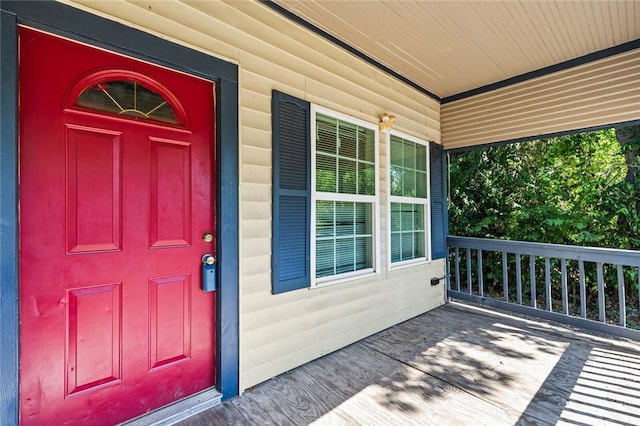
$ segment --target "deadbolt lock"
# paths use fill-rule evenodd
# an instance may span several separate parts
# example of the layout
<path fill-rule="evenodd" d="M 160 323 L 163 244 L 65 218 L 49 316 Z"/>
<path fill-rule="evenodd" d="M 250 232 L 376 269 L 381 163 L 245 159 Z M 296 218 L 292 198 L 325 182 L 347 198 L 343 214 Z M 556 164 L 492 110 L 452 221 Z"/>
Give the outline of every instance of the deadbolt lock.
<path fill-rule="evenodd" d="M 202 256 L 202 262 L 201 270 L 202 274 L 202 290 L 207 292 L 216 290 L 216 272 L 215 257 L 208 253 Z"/>
<path fill-rule="evenodd" d="M 213 235 L 210 233 L 204 233 L 202 237 L 203 242 L 208 243 L 212 242 L 213 240 Z"/>

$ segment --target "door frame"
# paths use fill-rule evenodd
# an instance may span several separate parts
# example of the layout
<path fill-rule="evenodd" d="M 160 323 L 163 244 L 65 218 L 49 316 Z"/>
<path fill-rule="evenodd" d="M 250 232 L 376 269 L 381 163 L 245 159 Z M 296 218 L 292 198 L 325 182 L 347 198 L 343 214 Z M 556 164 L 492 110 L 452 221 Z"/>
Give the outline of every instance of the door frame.
<path fill-rule="evenodd" d="M 19 326 L 18 225 L 18 119 L 18 25 L 24 25 L 137 59 L 207 79 L 215 83 L 216 105 L 216 216 L 218 283 L 215 312 L 216 348 L 216 388 L 225 400 L 239 394 L 239 249 L 238 188 L 239 184 L 238 129 L 238 66 L 144 32 L 52 0 L 37 2 L 3 1 L 0 5 L 0 45 L 3 55 L 0 65 L 0 340 L 0 418 L 19 420 Z"/>

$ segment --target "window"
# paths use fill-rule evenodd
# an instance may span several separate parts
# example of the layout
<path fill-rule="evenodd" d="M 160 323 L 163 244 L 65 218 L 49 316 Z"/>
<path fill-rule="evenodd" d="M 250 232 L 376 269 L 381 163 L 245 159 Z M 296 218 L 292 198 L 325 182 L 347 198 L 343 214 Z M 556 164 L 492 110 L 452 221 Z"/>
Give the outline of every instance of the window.
<path fill-rule="evenodd" d="M 389 144 L 389 163 L 390 250 L 390 260 L 392 264 L 427 259 L 428 250 L 427 235 L 429 211 L 428 196 L 428 176 L 427 172 L 428 156 L 428 151 L 425 143 L 408 137 L 403 137 L 396 133 L 391 133 Z"/>
<path fill-rule="evenodd" d="M 318 278 L 373 268 L 373 230 L 371 224 L 372 209 L 370 203 L 358 203 L 352 202 L 316 200 L 316 277 Z"/>
<path fill-rule="evenodd" d="M 312 220 L 315 225 L 312 240 L 316 283 L 320 283 L 353 275 L 375 271 L 376 262 L 376 234 L 374 225 L 377 209 L 377 156 L 378 134 L 376 126 L 317 107 L 312 107 L 312 138 L 313 156 L 312 162 L 313 176 L 312 181 L 314 206 Z"/>
<path fill-rule="evenodd" d="M 76 102 L 77 106 L 139 119 L 149 119 L 172 124 L 179 124 L 171 105 L 158 93 L 133 80 L 112 80 L 99 83 L 82 91 Z"/>
<path fill-rule="evenodd" d="M 277 294 L 373 273 L 380 271 L 379 200 L 378 152 L 379 135 L 377 126 L 313 105 L 306 101 L 274 90 L 272 100 L 273 164 L 272 293 Z M 447 256 L 446 236 L 447 232 L 446 157 L 440 145 L 425 142 L 394 132 L 388 145 L 389 171 L 389 262 L 393 266 L 430 259 L 443 259 Z"/>

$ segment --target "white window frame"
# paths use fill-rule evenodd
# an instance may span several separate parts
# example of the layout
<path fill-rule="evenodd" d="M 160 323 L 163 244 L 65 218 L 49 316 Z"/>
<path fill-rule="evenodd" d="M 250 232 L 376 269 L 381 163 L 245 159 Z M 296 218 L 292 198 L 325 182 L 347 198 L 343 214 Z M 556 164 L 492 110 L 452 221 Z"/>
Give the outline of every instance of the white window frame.
<path fill-rule="evenodd" d="M 380 205 L 380 175 L 379 150 L 380 138 L 378 125 L 355 118 L 312 103 L 310 108 L 311 116 L 311 217 L 310 224 L 311 228 L 310 247 L 311 254 L 310 259 L 311 288 L 329 285 L 375 275 L 380 273 L 380 233 L 379 229 Z M 318 113 L 369 129 L 374 130 L 374 175 L 375 195 L 363 195 L 317 192 L 316 187 L 316 117 Z M 372 268 L 319 278 L 316 277 L 316 200 L 333 201 L 363 202 L 372 204 L 372 246 L 373 251 Z"/>
<path fill-rule="evenodd" d="M 388 173 L 387 186 L 388 201 L 387 212 L 387 266 L 389 270 L 428 263 L 431 261 L 431 212 L 430 157 L 430 142 L 399 131 L 393 130 L 388 134 L 386 142 L 387 168 Z M 425 146 L 426 150 L 426 181 L 427 198 L 417 198 L 391 195 L 391 135 Z M 425 256 L 408 260 L 393 262 L 391 248 L 392 240 L 391 235 L 391 207 L 392 203 L 419 204 L 424 204 L 425 248 Z"/>

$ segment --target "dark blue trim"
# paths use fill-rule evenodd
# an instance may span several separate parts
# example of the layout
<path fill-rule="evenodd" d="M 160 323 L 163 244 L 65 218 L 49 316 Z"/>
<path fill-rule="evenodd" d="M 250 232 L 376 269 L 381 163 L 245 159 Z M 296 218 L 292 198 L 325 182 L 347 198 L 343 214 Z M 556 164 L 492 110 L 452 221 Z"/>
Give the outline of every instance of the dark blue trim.
<path fill-rule="evenodd" d="M 16 17 L 0 10 L 0 51 L 2 52 L 0 66 L 0 322 L 0 419 L 8 424 L 18 424 L 18 374 L 19 370 L 18 355 L 18 296 L 17 191 L 17 63 L 17 28 Z"/>
<path fill-rule="evenodd" d="M 447 258 L 447 253 L 448 217 L 447 180 L 448 180 L 446 155 L 444 150 L 441 145 L 434 143 L 429 143 L 430 155 L 430 181 L 431 189 L 430 193 L 431 217 L 431 258 L 436 259 Z"/>
<path fill-rule="evenodd" d="M 632 50 L 640 48 L 640 38 L 632 41 L 598 51 L 576 58 L 526 73 L 494 83 L 480 87 L 454 95 L 442 98 L 441 103 L 442 105 L 488 92 L 543 76 L 582 65 L 626 52 Z"/>
<path fill-rule="evenodd" d="M 272 293 L 277 294 L 309 287 L 311 283 L 310 263 L 311 221 L 311 131 L 310 102 L 273 90 L 272 95 L 272 214 Z"/>
<path fill-rule="evenodd" d="M 238 148 L 238 66 L 143 32 L 54 1 L 34 2 L 2 1 L 2 28 L 1 99 L 0 160 L 2 167 L 0 171 L 1 241 L 1 314 L 0 367 L 2 420 L 17 418 L 18 384 L 17 344 L 18 340 L 17 255 L 17 130 L 17 29 L 16 22 L 106 49 L 211 80 L 216 83 L 218 121 L 216 126 L 218 203 L 217 224 L 219 287 L 216 306 L 217 368 L 217 386 L 224 400 L 237 395 L 239 390 L 239 284 L 238 241 L 239 235 L 238 212 Z"/>
<path fill-rule="evenodd" d="M 357 49 L 351 46 L 309 22 L 303 19 L 279 5 L 270 0 L 259 0 L 266 6 L 313 32 L 342 48 L 361 59 L 404 83 L 424 94 L 439 102 L 442 101 L 440 97 L 406 77 L 400 74 Z"/>
<path fill-rule="evenodd" d="M 610 124 L 588 127 L 558 132 L 543 134 L 520 138 L 506 140 L 477 145 L 461 148 L 446 150 L 447 153 L 459 153 L 481 148 L 491 147 L 495 147 L 509 144 L 520 143 L 534 140 L 547 139 L 588 132 L 620 127 L 633 126 L 640 125 L 640 120 L 632 120 L 634 121 L 621 122 Z"/>
<path fill-rule="evenodd" d="M 217 181 L 217 201 L 218 245 L 217 249 L 219 277 L 218 281 L 216 322 L 217 326 L 217 359 L 218 385 L 223 401 L 239 394 L 239 218 L 239 151 L 238 82 L 221 78 L 217 86 L 218 101 L 217 120 L 217 164 L 218 168 Z"/>
<path fill-rule="evenodd" d="M 24 1 L 2 0 L 1 8 L 12 12 L 18 15 L 19 23 L 32 27 L 84 42 L 132 57 L 168 67 L 208 79 L 225 79 L 237 82 L 237 66 L 194 50 L 172 43 L 136 29 L 97 16 L 51 0 L 39 1 Z M 211 73 L 213 67 L 216 72 Z"/>

